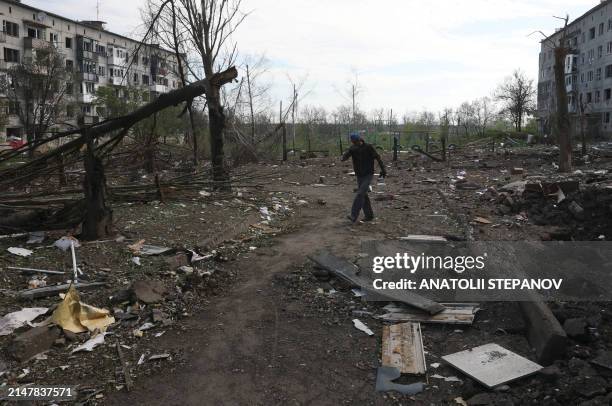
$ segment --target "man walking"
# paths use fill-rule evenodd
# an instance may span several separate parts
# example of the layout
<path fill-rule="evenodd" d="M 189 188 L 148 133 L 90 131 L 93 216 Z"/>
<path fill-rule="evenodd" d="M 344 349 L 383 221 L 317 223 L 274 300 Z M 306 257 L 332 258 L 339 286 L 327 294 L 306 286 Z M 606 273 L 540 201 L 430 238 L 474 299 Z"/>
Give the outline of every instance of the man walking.
<path fill-rule="evenodd" d="M 381 169 L 380 176 L 386 178 L 386 172 L 384 164 L 381 158 L 375 149 L 371 144 L 367 144 L 357 133 L 351 133 L 350 138 L 352 145 L 349 149 L 342 157 L 342 161 L 347 161 L 351 156 L 358 185 L 358 189 L 353 203 L 351 213 L 348 217 L 354 224 L 356 222 L 362 209 L 365 216 L 364 221 L 373 221 L 374 215 L 368 194 L 369 188 L 374 176 L 374 161 L 377 161 Z"/>

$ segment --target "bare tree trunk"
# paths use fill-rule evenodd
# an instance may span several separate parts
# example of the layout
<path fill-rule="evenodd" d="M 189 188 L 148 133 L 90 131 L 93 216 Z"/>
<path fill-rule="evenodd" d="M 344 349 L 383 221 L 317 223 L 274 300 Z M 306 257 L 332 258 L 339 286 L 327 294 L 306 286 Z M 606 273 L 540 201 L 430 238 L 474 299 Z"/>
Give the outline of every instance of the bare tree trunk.
<path fill-rule="evenodd" d="M 145 136 L 144 159 L 144 168 L 147 173 L 151 174 L 155 172 L 155 157 L 156 153 L 155 148 L 156 133 L 157 121 L 157 114 L 154 114 L 153 117 L 153 127 L 152 125 L 151 133 Z"/>
<path fill-rule="evenodd" d="M 59 187 L 63 187 L 67 185 L 67 178 L 65 170 L 64 159 L 64 158 L 63 154 L 59 154 L 57 158 L 58 164 L 58 177 Z"/>
<path fill-rule="evenodd" d="M 247 76 L 247 85 L 249 100 L 250 113 L 251 129 L 251 143 L 254 147 L 255 143 L 255 125 L 254 110 L 253 105 L 252 92 L 250 78 L 250 73 L 248 65 L 246 66 Z"/>
<path fill-rule="evenodd" d="M 557 99 L 557 115 L 556 119 L 557 133 L 560 151 L 559 164 L 559 168 L 560 172 L 570 172 L 572 168 L 572 149 L 570 133 L 569 117 L 567 101 L 567 96 L 565 84 L 565 59 L 567 51 L 563 43 L 560 46 L 555 48 L 554 52 L 555 56 L 555 64 L 554 68 L 556 93 Z"/>
<path fill-rule="evenodd" d="M 216 188 L 223 190 L 230 190 L 231 186 L 229 182 L 229 176 L 225 168 L 224 155 L 224 130 L 226 125 L 224 112 L 220 99 L 220 87 L 212 84 L 210 94 L 207 98 L 208 103 L 210 138 L 213 181 L 216 183 Z"/>
<path fill-rule="evenodd" d="M 82 229 L 82 238 L 85 240 L 94 240 L 111 235 L 113 223 L 112 211 L 106 204 L 106 182 L 104 166 L 100 158 L 95 155 L 94 150 L 93 137 L 85 135 L 88 137 L 85 159 L 85 169 L 86 173 L 84 181 L 84 190 L 85 194 L 86 208 Z"/>

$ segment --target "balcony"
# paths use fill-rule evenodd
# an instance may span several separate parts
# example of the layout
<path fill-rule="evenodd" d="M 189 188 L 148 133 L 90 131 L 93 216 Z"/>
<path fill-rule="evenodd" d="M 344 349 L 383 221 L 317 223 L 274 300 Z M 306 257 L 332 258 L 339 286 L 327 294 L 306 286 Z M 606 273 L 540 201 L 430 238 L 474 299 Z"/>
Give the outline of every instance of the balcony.
<path fill-rule="evenodd" d="M 168 91 L 168 87 L 164 85 L 157 84 L 154 84 L 150 85 L 150 90 L 151 92 L 160 93 L 167 93 Z"/>
<path fill-rule="evenodd" d="M 52 46 L 52 43 L 48 41 L 42 39 L 29 37 L 25 37 L 24 40 L 24 48 L 27 49 L 41 49 L 48 48 Z"/>
<path fill-rule="evenodd" d="M 84 103 L 86 104 L 90 104 L 94 102 L 96 98 L 95 94 L 87 93 L 83 93 L 78 95 L 78 102 Z"/>
<path fill-rule="evenodd" d="M 100 121 L 98 116 L 90 115 L 80 115 L 78 118 L 78 124 L 81 126 L 96 124 Z"/>
<path fill-rule="evenodd" d="M 127 78 L 119 77 L 109 77 L 108 79 L 108 83 L 112 85 L 119 86 L 126 86 L 127 84 Z"/>
<path fill-rule="evenodd" d="M 81 81 L 85 81 L 97 83 L 99 82 L 99 77 L 98 75 L 94 73 L 82 72 L 78 72 L 77 75 L 77 80 Z"/>

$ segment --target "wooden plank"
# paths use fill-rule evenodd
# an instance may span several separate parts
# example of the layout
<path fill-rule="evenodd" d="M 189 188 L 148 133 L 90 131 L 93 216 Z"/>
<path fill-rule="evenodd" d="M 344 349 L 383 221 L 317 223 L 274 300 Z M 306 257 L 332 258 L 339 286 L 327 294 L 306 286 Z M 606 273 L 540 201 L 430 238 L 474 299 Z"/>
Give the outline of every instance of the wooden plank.
<path fill-rule="evenodd" d="M 30 268 L 15 267 L 9 266 L 8 269 L 12 270 L 16 270 L 25 273 L 39 273 L 57 275 L 62 275 L 66 273 L 62 271 L 57 271 L 45 270 Z"/>
<path fill-rule="evenodd" d="M 402 373 L 418 375 L 422 375 L 426 373 L 426 367 L 420 324 L 418 323 L 405 323 L 395 325 L 383 326 L 382 357 L 382 365 L 384 366 L 397 368 Z"/>
<path fill-rule="evenodd" d="M 51 286 L 33 289 L 24 290 L 19 293 L 19 298 L 25 300 L 30 300 L 38 298 L 52 296 L 57 294 L 62 293 L 67 291 L 71 284 L 63 284 L 61 285 Z M 84 290 L 93 289 L 107 284 L 104 282 L 95 282 L 93 283 L 78 283 L 74 285 L 78 290 Z"/>
<path fill-rule="evenodd" d="M 342 258 L 336 256 L 327 251 L 323 251 L 319 253 L 308 257 L 312 261 L 320 267 L 327 270 L 335 276 L 351 285 L 351 287 L 359 287 L 368 294 L 377 296 L 385 300 L 401 302 L 422 310 L 430 314 L 436 314 L 443 311 L 445 307 L 438 303 L 410 291 L 385 291 L 375 290 L 372 286 L 372 280 L 359 274 L 359 268 L 350 262 Z"/>
<path fill-rule="evenodd" d="M 377 319 L 388 322 L 416 322 L 434 324 L 448 324 L 469 325 L 473 324 L 475 316 L 474 314 L 467 314 L 447 313 L 444 311 L 435 315 L 407 313 L 390 313 L 377 317 Z"/>

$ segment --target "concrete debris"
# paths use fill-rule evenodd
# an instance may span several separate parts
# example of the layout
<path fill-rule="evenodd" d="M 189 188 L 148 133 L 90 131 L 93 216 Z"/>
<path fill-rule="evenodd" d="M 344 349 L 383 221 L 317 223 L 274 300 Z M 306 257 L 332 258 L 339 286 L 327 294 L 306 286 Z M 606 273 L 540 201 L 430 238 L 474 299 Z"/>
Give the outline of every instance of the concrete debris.
<path fill-rule="evenodd" d="M 167 293 L 167 289 L 161 281 L 153 280 L 141 280 L 133 282 L 131 289 L 138 301 L 147 304 L 152 304 L 157 303 L 162 301 Z"/>
<path fill-rule="evenodd" d="M 371 336 L 375 335 L 374 334 L 374 332 L 362 322 L 358 319 L 354 319 L 353 322 L 355 328 L 362 331 L 368 335 Z"/>
<path fill-rule="evenodd" d="M 140 257 L 132 257 L 131 262 L 138 266 L 141 266 L 141 261 Z"/>
<path fill-rule="evenodd" d="M 140 249 L 140 255 L 147 256 L 152 256 L 163 255 L 171 252 L 173 249 L 168 247 L 164 247 L 149 245 L 143 245 Z"/>
<path fill-rule="evenodd" d="M 24 308 L 18 311 L 10 313 L 0 318 L 0 336 L 10 335 L 14 330 L 27 324 L 35 319 L 41 315 L 47 313 L 48 309 L 40 307 L 38 308 Z"/>
<path fill-rule="evenodd" d="M 441 358 L 462 372 L 489 388 L 493 388 L 500 385 L 519 379 L 538 372 L 543 367 L 494 343 L 493 343 L 452 354 L 443 357 Z"/>
<path fill-rule="evenodd" d="M 569 337 L 580 341 L 584 341 L 588 339 L 587 324 L 586 320 L 583 318 L 571 318 L 564 321 L 563 328 L 564 330 Z"/>
<path fill-rule="evenodd" d="M 149 361 L 154 361 L 166 359 L 170 358 L 170 354 L 166 353 L 162 354 L 159 354 L 150 356 L 148 360 Z"/>
<path fill-rule="evenodd" d="M 569 204 L 568 208 L 569 210 L 572 214 L 577 220 L 584 220 L 585 216 L 584 214 L 584 210 L 577 202 L 573 201 Z"/>
<path fill-rule="evenodd" d="M 376 390 L 378 392 L 389 392 L 393 391 L 410 396 L 420 393 L 424 390 L 424 384 L 419 382 L 414 384 L 409 385 L 395 384 L 393 381 L 401 377 L 401 373 L 397 368 L 381 366 L 377 369 Z"/>
<path fill-rule="evenodd" d="M 591 361 L 592 364 L 611 370 L 612 370 L 612 352 L 610 351 L 604 351 L 599 354 L 596 358 Z"/>
<path fill-rule="evenodd" d="M 53 345 L 56 339 L 58 339 L 60 335 L 60 330 L 56 327 L 45 327 L 35 327 L 19 335 L 12 341 L 7 350 L 10 356 L 20 362 L 23 362 L 37 355 L 50 349 Z"/>

